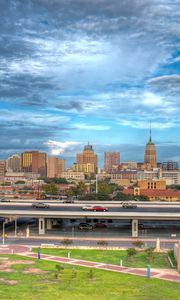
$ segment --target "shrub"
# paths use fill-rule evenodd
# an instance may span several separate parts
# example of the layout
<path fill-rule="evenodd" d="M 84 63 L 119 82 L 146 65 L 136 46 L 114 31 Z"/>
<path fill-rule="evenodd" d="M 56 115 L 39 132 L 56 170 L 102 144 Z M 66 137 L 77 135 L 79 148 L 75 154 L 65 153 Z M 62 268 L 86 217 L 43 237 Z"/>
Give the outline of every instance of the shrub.
<path fill-rule="evenodd" d="M 70 239 L 64 239 L 60 242 L 65 246 L 69 246 L 72 245 L 73 241 Z"/>
<path fill-rule="evenodd" d="M 97 245 L 100 246 L 104 247 L 108 245 L 108 242 L 103 240 L 99 240 L 101 241 L 97 241 Z"/>
<path fill-rule="evenodd" d="M 133 242 L 132 241 L 133 246 L 137 247 L 138 248 L 142 248 L 144 246 L 144 242 L 140 240 L 138 240 Z"/>

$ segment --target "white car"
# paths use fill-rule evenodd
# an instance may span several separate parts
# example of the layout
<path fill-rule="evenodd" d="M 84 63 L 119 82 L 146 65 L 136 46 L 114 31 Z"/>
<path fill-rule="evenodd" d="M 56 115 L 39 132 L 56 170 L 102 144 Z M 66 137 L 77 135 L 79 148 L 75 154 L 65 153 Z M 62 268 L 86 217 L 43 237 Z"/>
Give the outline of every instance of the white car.
<path fill-rule="evenodd" d="M 85 211 L 92 210 L 93 210 L 93 206 L 91 205 L 86 205 L 82 207 L 82 210 L 87 210 Z"/>

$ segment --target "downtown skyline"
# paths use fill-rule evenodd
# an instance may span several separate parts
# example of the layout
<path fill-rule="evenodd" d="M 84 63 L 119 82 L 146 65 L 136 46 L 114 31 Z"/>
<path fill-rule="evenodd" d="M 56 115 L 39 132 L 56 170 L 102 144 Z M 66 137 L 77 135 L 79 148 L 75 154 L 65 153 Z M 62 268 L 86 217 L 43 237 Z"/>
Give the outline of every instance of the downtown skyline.
<path fill-rule="evenodd" d="M 74 154 L 80 151 L 89 141 L 101 162 L 105 151 L 120 151 L 122 161 L 134 160 L 142 162 L 144 158 L 144 150 L 149 138 L 149 125 L 151 120 L 152 130 L 152 139 L 156 146 L 158 162 L 169 160 L 180 161 L 179 124 L 180 107 L 179 100 L 180 88 L 179 27 L 179 1 L 168 1 L 164 0 L 144 1 L 93 0 L 85 2 L 81 0 L 74 1 L 70 0 L 30 0 L 26 3 L 21 0 L 2 0 L 0 4 L 1 17 L 0 22 L 0 36 L 1 40 L 0 53 L 0 109 L 1 137 L 0 158 L 4 159 L 12 154 L 30 150 L 46 151 L 50 155 L 57 155 L 73 162 Z"/>

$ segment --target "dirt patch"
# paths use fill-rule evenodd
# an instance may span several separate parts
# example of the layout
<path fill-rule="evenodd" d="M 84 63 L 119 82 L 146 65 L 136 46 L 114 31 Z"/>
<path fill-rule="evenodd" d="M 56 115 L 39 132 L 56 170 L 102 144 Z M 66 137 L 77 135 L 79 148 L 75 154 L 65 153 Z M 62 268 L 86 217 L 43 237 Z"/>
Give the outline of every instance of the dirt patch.
<path fill-rule="evenodd" d="M 10 272 L 15 271 L 11 268 L 13 265 L 20 264 L 25 264 L 30 265 L 28 264 L 33 264 L 36 262 L 29 260 L 6 260 L 4 261 L 0 261 L 0 271 L 3 272 Z"/>
<path fill-rule="evenodd" d="M 47 271 L 36 268 L 29 268 L 22 273 L 26 273 L 24 274 L 30 273 L 39 274 L 43 274 L 47 273 Z"/>
<path fill-rule="evenodd" d="M 9 280 L 2 278 L 0 278 L 0 284 L 14 285 L 18 284 L 17 283 L 17 281 L 13 280 Z"/>

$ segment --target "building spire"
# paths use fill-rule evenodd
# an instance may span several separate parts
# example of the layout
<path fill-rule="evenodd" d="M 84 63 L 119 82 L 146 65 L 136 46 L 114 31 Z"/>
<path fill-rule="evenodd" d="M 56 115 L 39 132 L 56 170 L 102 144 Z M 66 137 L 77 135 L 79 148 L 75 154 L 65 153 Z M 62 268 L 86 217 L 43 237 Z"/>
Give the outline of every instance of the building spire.
<path fill-rule="evenodd" d="M 150 121 L 150 134 L 149 143 L 153 143 L 152 142 L 151 129 L 151 119 Z"/>

